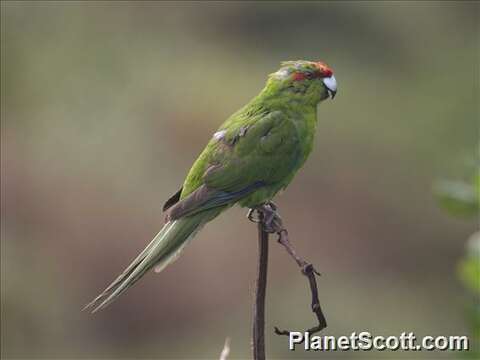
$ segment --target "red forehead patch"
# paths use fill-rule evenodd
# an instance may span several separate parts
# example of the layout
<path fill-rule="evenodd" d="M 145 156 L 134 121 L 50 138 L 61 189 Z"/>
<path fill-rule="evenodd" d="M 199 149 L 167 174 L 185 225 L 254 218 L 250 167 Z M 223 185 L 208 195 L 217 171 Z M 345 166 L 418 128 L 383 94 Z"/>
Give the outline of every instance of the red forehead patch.
<path fill-rule="evenodd" d="M 324 77 L 328 77 L 332 76 L 333 72 L 329 66 L 322 62 L 316 62 L 315 65 L 319 71 Z"/>

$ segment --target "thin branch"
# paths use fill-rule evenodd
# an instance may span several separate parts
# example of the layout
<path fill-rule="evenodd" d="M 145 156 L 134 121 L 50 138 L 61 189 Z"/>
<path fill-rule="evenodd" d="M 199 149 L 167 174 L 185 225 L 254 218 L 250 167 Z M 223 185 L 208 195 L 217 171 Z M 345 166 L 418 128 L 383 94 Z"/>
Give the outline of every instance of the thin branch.
<path fill-rule="evenodd" d="M 230 339 L 228 336 L 225 340 L 225 343 L 222 351 L 220 355 L 219 360 L 227 360 L 228 357 L 230 353 Z"/>
<path fill-rule="evenodd" d="M 259 215 L 259 221 L 257 225 L 258 229 L 258 242 L 259 248 L 258 275 L 256 283 L 255 300 L 253 310 L 253 340 L 252 338 L 253 356 L 253 360 L 265 360 L 265 342 L 264 338 L 265 318 L 265 303 L 267 279 L 268 259 L 268 233 L 264 231 L 263 220 L 264 216 L 261 212 Z"/>
<path fill-rule="evenodd" d="M 250 221 L 257 223 L 258 229 L 259 252 L 258 273 L 255 296 L 253 323 L 253 356 L 254 360 L 265 360 L 265 354 L 264 330 L 265 320 L 265 300 L 267 280 L 268 250 L 268 241 L 269 233 L 277 233 L 279 237 L 278 241 L 295 261 L 301 270 L 302 274 L 306 276 L 309 282 L 311 294 L 311 308 L 315 315 L 319 324 L 307 330 L 311 334 L 318 332 L 327 327 L 326 321 L 320 305 L 318 293 L 318 288 L 315 275 L 321 275 L 314 268 L 312 264 L 299 257 L 290 242 L 287 231 L 283 226 L 281 217 L 278 214 L 276 205 L 271 202 L 250 210 L 247 217 Z M 290 330 L 281 330 L 275 326 L 275 333 L 279 335 L 290 335 Z"/>
<path fill-rule="evenodd" d="M 311 334 L 318 332 L 327 327 L 327 323 L 321 308 L 319 300 L 317 283 L 316 280 L 315 275 L 321 275 L 314 268 L 312 264 L 299 257 L 289 241 L 288 233 L 286 229 L 283 229 L 278 232 L 279 236 L 278 242 L 285 247 L 286 250 L 289 254 L 296 262 L 301 269 L 302 274 L 308 278 L 311 292 L 311 308 L 317 317 L 318 325 L 306 330 Z M 279 335 L 290 335 L 290 330 L 281 330 L 277 327 L 275 327 L 275 333 Z"/>

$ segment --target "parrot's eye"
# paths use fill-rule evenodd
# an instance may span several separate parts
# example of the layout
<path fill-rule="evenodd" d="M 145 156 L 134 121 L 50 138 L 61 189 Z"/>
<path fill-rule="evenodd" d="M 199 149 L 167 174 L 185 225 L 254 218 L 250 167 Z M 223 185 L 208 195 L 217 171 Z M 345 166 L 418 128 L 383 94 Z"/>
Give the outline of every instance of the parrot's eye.
<path fill-rule="evenodd" d="M 306 71 L 305 76 L 307 79 L 312 79 L 314 76 L 315 75 L 311 72 L 307 72 Z"/>
<path fill-rule="evenodd" d="M 302 81 L 306 79 L 312 79 L 316 77 L 316 73 L 315 72 L 307 71 L 300 71 L 302 72 L 297 72 L 293 74 L 293 80 L 296 81 Z"/>

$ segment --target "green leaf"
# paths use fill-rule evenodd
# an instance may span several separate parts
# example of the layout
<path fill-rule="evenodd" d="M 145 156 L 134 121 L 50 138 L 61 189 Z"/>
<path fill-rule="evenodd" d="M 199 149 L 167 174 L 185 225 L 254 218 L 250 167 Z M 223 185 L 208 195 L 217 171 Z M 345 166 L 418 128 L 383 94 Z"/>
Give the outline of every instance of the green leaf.
<path fill-rule="evenodd" d="M 477 176 L 474 184 L 473 185 L 460 181 L 442 180 L 437 182 L 434 187 L 434 193 L 439 201 L 441 206 L 453 215 L 462 216 L 471 216 L 478 214 L 480 206 L 479 194 L 480 178 Z"/>
<path fill-rule="evenodd" d="M 480 231 L 472 235 L 469 239 L 467 243 L 467 253 L 464 259 L 460 262 L 459 267 L 459 276 L 461 280 L 468 289 L 476 296 L 480 297 Z"/>

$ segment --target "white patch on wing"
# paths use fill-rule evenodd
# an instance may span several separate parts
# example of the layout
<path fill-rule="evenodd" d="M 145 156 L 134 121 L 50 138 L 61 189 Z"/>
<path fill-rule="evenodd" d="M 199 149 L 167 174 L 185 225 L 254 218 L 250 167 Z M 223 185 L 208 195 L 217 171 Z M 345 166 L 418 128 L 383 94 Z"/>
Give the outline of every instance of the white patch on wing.
<path fill-rule="evenodd" d="M 226 136 L 224 135 L 228 132 L 226 130 L 222 130 L 217 132 L 212 136 L 218 141 L 221 140 Z"/>

